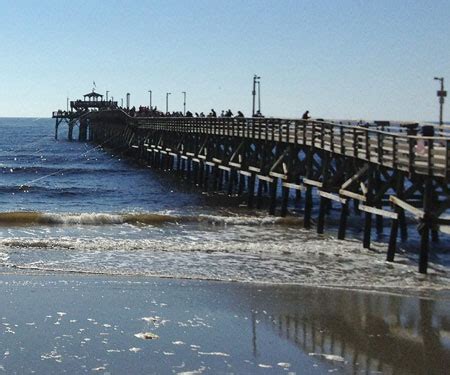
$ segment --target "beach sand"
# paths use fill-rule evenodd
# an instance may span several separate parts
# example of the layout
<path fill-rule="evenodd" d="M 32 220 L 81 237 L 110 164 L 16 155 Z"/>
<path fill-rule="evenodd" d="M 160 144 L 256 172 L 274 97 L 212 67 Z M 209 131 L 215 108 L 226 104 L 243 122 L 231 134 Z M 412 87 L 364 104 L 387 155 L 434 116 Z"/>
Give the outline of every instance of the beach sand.
<path fill-rule="evenodd" d="M 50 374 L 54 373 L 155 374 L 287 373 L 296 374 L 347 373 L 446 374 L 450 366 L 450 295 L 443 292 L 425 297 L 323 288 L 168 279 L 60 274 L 18 274 L 0 274 L 0 343 L 0 372 L 26 374 L 31 373 Z"/>

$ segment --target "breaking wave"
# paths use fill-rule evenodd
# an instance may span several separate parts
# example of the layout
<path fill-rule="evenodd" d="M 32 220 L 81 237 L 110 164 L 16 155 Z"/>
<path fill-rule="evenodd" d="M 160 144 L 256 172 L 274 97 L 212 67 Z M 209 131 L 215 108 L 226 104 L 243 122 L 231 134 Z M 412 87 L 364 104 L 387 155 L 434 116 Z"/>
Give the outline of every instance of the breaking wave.
<path fill-rule="evenodd" d="M 152 225 L 160 225 L 174 223 L 200 223 L 214 225 L 244 225 L 251 226 L 274 225 L 283 225 L 294 226 L 299 225 L 303 222 L 300 218 L 290 217 L 286 218 L 274 217 L 231 216 L 207 215 L 172 215 L 160 213 L 120 213 L 116 214 L 110 213 L 51 213 L 18 211 L 20 212 L 6 212 L 0 213 L 0 226 L 19 226 L 42 225 L 86 225 L 95 226 L 121 224 L 126 224 L 137 225 L 141 224 Z"/>

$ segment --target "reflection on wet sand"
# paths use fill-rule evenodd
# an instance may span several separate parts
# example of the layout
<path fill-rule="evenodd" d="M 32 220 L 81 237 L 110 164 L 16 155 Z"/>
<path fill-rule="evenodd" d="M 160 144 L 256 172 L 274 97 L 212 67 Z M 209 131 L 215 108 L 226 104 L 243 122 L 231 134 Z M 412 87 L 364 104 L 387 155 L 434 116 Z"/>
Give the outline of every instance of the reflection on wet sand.
<path fill-rule="evenodd" d="M 221 374 L 225 373 L 252 374 L 256 373 L 273 374 L 286 373 L 308 375 L 328 373 L 359 374 L 446 374 L 450 364 L 450 299 L 448 294 L 438 294 L 432 299 L 307 287 L 146 278 L 114 278 L 90 275 L 27 275 L 18 273 L 0 275 L 0 303 L 2 307 L 0 318 L 0 339 L 5 354 L 0 366 L 7 373 L 82 373 L 93 371 L 115 374 L 137 373 Z"/>
<path fill-rule="evenodd" d="M 436 300 L 390 295 L 372 294 L 347 291 L 319 289 L 286 289 L 276 297 L 278 304 L 269 304 L 255 296 L 253 311 L 259 312 L 263 309 L 268 314 L 252 313 L 253 349 L 254 356 L 258 356 L 258 332 L 255 322 L 259 321 L 272 330 L 280 337 L 296 345 L 303 353 L 314 357 L 319 361 L 334 360 L 340 371 L 347 373 L 362 373 L 425 374 L 445 374 L 450 368 L 450 321 L 448 314 L 450 303 L 449 299 L 440 299 Z"/>

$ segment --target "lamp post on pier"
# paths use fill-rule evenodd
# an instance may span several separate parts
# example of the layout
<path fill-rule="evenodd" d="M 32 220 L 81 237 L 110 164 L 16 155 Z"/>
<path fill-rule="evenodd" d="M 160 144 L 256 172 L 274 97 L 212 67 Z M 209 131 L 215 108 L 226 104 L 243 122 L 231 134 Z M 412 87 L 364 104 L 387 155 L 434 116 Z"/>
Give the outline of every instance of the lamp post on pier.
<path fill-rule="evenodd" d="M 184 97 L 183 106 L 183 116 L 185 116 L 186 112 L 186 93 L 184 90 L 182 93 Z"/>
<path fill-rule="evenodd" d="M 152 107 L 152 90 L 148 90 L 149 94 L 149 108 L 151 111 Z"/>
<path fill-rule="evenodd" d="M 123 109 L 123 98 L 121 98 L 121 106 Z"/>
<path fill-rule="evenodd" d="M 108 96 L 109 92 L 110 91 L 106 90 L 106 101 L 108 101 Z"/>
<path fill-rule="evenodd" d="M 443 109 L 444 99 L 447 95 L 447 93 L 444 89 L 444 78 L 442 77 L 434 77 L 434 80 L 436 80 L 440 81 L 440 90 L 437 91 L 437 95 L 439 98 L 440 109 L 439 120 L 439 126 L 442 133 L 443 131 Z"/>
<path fill-rule="evenodd" d="M 252 107 L 252 115 L 254 118 L 255 114 L 255 107 L 256 89 L 256 84 L 258 83 L 259 86 L 259 81 L 261 77 L 260 77 L 255 74 L 253 77 L 253 87 L 252 94 L 253 98 Z"/>
<path fill-rule="evenodd" d="M 260 83 L 259 79 L 257 83 L 258 85 L 258 113 L 261 114 L 261 103 L 260 88 Z"/>
<path fill-rule="evenodd" d="M 69 112 L 69 97 L 67 97 L 66 100 L 66 112 Z"/>
<path fill-rule="evenodd" d="M 169 111 L 168 110 L 168 101 L 169 95 L 171 95 L 170 91 L 169 93 L 168 91 L 166 94 L 166 115 Z"/>

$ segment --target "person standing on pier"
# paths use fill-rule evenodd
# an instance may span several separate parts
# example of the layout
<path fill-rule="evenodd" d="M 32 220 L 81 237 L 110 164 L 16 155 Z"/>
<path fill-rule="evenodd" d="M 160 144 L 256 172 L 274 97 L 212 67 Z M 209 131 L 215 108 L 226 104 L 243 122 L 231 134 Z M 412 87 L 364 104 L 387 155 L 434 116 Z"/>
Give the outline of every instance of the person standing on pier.
<path fill-rule="evenodd" d="M 303 120 L 307 120 L 310 119 L 309 110 L 308 110 L 303 114 L 302 118 Z"/>

